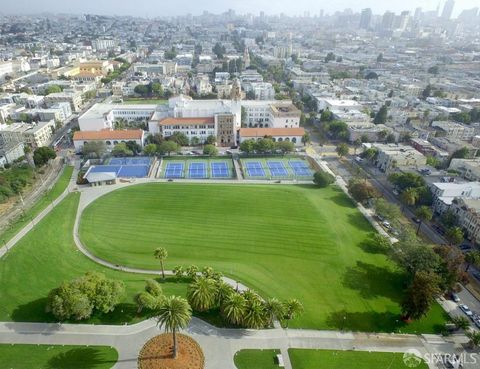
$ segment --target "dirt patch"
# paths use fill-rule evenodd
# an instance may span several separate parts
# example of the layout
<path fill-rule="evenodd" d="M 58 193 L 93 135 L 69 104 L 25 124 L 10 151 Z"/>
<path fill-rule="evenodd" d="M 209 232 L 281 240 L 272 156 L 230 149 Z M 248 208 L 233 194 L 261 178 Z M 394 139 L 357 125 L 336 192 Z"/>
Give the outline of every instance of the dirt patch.
<path fill-rule="evenodd" d="M 138 360 L 138 369 L 204 369 L 204 355 L 198 343 L 190 337 L 182 334 L 177 334 L 177 358 L 173 360 L 173 341 L 172 334 L 161 334 L 150 339 L 143 347 L 140 352 Z"/>

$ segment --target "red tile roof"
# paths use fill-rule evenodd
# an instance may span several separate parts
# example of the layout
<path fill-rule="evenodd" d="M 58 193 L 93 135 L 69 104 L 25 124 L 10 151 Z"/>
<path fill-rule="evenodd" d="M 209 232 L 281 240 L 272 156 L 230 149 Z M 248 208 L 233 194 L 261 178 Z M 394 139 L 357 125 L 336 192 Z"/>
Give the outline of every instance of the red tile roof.
<path fill-rule="evenodd" d="M 298 127 L 300 128 L 240 128 L 240 137 L 258 137 L 271 136 L 275 137 L 282 136 L 304 136 L 305 132 L 304 128 Z"/>
<path fill-rule="evenodd" d="M 184 118 L 174 118 L 170 117 L 164 119 L 159 122 L 160 125 L 188 125 L 209 124 L 213 124 L 214 122 L 214 117 L 206 117 Z"/>
<path fill-rule="evenodd" d="M 115 140 L 130 140 L 141 139 L 143 136 L 143 130 L 102 130 L 100 131 L 78 131 L 74 132 L 73 140 L 106 140 L 110 139 Z"/>

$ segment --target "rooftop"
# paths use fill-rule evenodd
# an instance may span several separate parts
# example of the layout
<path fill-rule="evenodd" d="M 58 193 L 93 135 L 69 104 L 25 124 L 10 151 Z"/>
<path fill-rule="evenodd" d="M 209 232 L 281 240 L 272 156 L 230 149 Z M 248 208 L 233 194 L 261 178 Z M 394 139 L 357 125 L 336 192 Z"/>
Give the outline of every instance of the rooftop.
<path fill-rule="evenodd" d="M 73 140 L 105 140 L 109 139 L 116 140 L 141 139 L 143 136 L 143 130 L 103 130 L 101 131 L 77 131 L 74 133 Z"/>
<path fill-rule="evenodd" d="M 210 124 L 214 124 L 214 117 L 210 117 L 180 118 L 176 118 L 171 117 L 163 119 L 158 123 L 163 126 L 166 125 L 180 125 L 178 124 L 187 125 Z"/>
<path fill-rule="evenodd" d="M 240 137 L 254 137 L 275 136 L 304 136 L 305 132 L 304 128 L 240 128 Z"/>

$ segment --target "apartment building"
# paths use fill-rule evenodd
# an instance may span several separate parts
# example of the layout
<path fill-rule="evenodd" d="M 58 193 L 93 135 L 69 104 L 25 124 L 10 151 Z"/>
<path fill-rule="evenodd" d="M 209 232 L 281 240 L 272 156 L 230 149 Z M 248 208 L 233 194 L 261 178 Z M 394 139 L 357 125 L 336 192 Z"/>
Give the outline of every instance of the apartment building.
<path fill-rule="evenodd" d="M 49 121 L 47 121 L 29 124 L 25 123 L 15 123 L 8 126 L 0 131 L 0 145 L 6 145 L 14 143 L 21 142 L 34 148 L 45 146 L 48 146 L 51 142 L 55 126 L 54 119 Z"/>

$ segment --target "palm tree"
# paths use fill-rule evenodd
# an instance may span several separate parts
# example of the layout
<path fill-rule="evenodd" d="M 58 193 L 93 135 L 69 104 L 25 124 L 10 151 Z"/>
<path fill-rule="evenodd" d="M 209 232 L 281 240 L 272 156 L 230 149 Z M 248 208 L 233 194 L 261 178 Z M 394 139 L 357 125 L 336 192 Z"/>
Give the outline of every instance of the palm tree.
<path fill-rule="evenodd" d="M 415 205 L 416 202 L 418 198 L 418 194 L 416 190 L 413 188 L 409 187 L 403 191 L 401 195 L 401 199 L 404 205 L 412 206 Z"/>
<path fill-rule="evenodd" d="M 162 274 L 163 279 L 165 279 L 164 266 L 164 262 L 168 256 L 168 253 L 166 249 L 161 247 L 160 248 L 156 248 L 154 252 L 154 257 L 160 261 L 161 268 Z"/>
<path fill-rule="evenodd" d="M 465 334 L 469 340 L 469 344 L 471 347 L 473 349 L 479 346 L 480 346 L 480 332 L 477 332 L 472 330 L 468 330 Z"/>
<path fill-rule="evenodd" d="M 285 315 L 285 305 L 277 299 L 275 298 L 270 298 L 265 301 L 265 308 L 268 318 L 270 327 L 271 326 L 272 326 L 275 319 L 280 319 L 281 321 Z"/>
<path fill-rule="evenodd" d="M 237 293 L 233 293 L 222 302 L 221 309 L 223 315 L 227 320 L 230 324 L 240 325 L 243 321 L 245 315 L 246 309 L 246 301 L 243 295 Z"/>
<path fill-rule="evenodd" d="M 456 327 L 456 329 L 461 329 L 466 330 L 469 326 L 470 328 L 470 323 L 468 319 L 462 316 L 458 317 L 454 317 L 452 318 L 452 322 Z"/>
<path fill-rule="evenodd" d="M 187 297 L 188 301 L 194 310 L 199 311 L 206 311 L 213 307 L 215 304 L 217 290 L 215 281 L 211 278 L 201 277 L 197 277 L 188 287 L 187 293 Z"/>
<path fill-rule="evenodd" d="M 286 313 L 285 317 L 287 321 L 287 328 L 288 326 L 288 322 L 296 317 L 302 313 L 304 309 L 302 304 L 301 303 L 301 302 L 296 299 L 289 299 L 285 304 L 285 309 Z"/>
<path fill-rule="evenodd" d="M 177 346 L 176 331 L 179 329 L 183 329 L 187 327 L 191 319 L 192 313 L 191 308 L 187 301 L 183 298 L 175 296 L 171 296 L 164 299 L 158 309 L 157 320 L 158 327 L 164 327 L 166 332 L 172 332 L 173 340 L 173 359 L 177 358 Z"/>
<path fill-rule="evenodd" d="M 259 329 L 264 328 L 267 320 L 265 308 L 263 303 L 256 299 L 251 300 L 247 300 L 246 303 L 245 314 L 243 320 L 244 325 L 248 328 Z"/>
<path fill-rule="evenodd" d="M 428 206 L 421 206 L 416 210 L 415 214 L 418 219 L 419 219 L 418 226 L 416 233 L 418 235 L 421 226 L 423 222 L 431 220 L 433 216 L 432 212 Z"/>
<path fill-rule="evenodd" d="M 233 293 L 234 293 L 234 289 L 228 284 L 222 280 L 218 280 L 217 282 L 216 280 L 216 291 L 215 302 L 217 306 L 221 306 L 222 303 Z"/>

